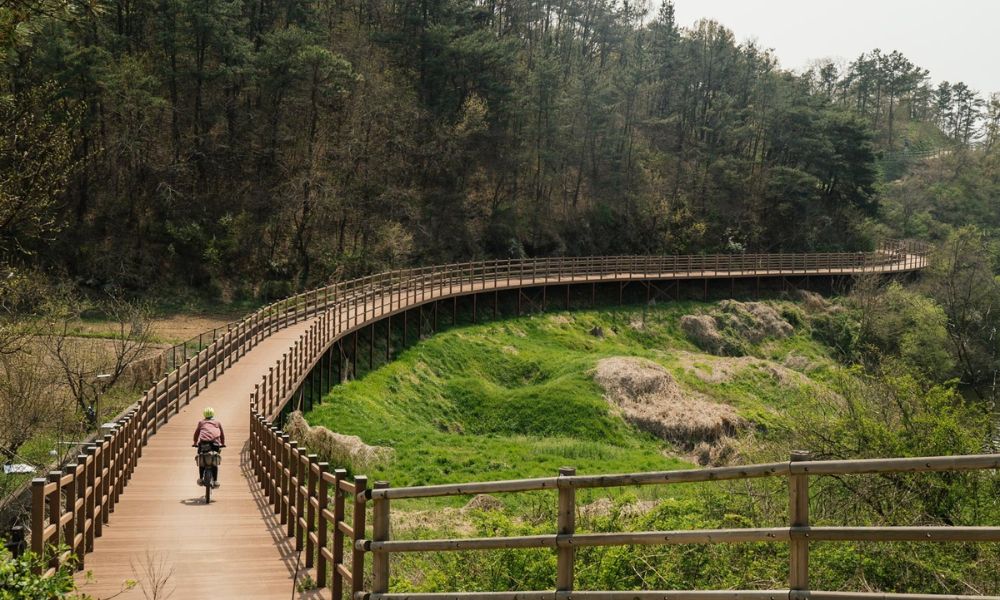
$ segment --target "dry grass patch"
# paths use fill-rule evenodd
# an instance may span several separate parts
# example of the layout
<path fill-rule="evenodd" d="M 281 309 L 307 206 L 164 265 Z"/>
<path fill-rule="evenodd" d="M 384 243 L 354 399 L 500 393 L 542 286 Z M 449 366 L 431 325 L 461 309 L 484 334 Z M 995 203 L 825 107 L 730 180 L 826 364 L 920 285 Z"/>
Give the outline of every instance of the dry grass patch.
<path fill-rule="evenodd" d="M 624 418 L 641 429 L 666 440 L 692 446 L 700 442 L 713 442 L 735 431 L 744 424 L 732 406 L 712 402 L 691 392 L 684 392 L 670 373 L 661 366 L 649 360 L 630 357 L 613 357 L 598 361 L 594 378 L 605 391 L 605 398 L 621 411 Z"/>
<path fill-rule="evenodd" d="M 707 314 L 682 316 L 679 323 L 682 330 L 691 341 L 700 348 L 717 355 L 741 356 L 747 353 L 747 345 L 760 343 L 766 339 L 784 339 L 794 334 L 794 326 L 785 319 L 780 312 L 770 305 L 760 302 L 741 302 L 733 300 L 726 300 L 719 303 L 716 309 Z"/>
<path fill-rule="evenodd" d="M 740 374 L 749 370 L 754 370 L 765 373 L 782 386 L 787 387 L 808 385 L 812 382 L 808 377 L 779 363 L 754 357 L 717 357 L 680 351 L 676 353 L 680 366 L 704 382 L 714 384 L 730 382 Z"/>
<path fill-rule="evenodd" d="M 299 410 L 290 414 L 286 422 L 285 431 L 292 437 L 311 451 L 316 453 L 332 466 L 341 467 L 349 467 L 358 472 L 364 471 L 378 464 L 383 464 L 392 459 L 393 449 L 385 447 L 367 445 L 357 436 L 339 434 L 321 426 L 310 426 Z"/>
<path fill-rule="evenodd" d="M 629 518 L 634 518 L 642 516 L 648 513 L 657 506 L 658 502 L 654 500 L 638 500 L 624 504 L 617 504 L 609 498 L 599 498 L 593 502 L 580 506 L 579 511 L 580 517 L 585 520 L 592 520 L 596 518 L 605 517 L 617 513 L 620 517 Z"/>

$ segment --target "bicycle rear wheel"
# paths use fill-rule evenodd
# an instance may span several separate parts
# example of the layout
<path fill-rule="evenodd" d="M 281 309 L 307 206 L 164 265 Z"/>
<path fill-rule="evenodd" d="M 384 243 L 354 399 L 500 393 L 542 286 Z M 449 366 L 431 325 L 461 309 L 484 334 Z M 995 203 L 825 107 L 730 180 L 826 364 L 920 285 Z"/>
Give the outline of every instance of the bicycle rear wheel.
<path fill-rule="evenodd" d="M 213 486 L 213 477 L 211 468 L 206 468 L 204 474 L 203 479 L 205 487 L 205 503 L 208 504 L 210 503 L 211 493 Z"/>

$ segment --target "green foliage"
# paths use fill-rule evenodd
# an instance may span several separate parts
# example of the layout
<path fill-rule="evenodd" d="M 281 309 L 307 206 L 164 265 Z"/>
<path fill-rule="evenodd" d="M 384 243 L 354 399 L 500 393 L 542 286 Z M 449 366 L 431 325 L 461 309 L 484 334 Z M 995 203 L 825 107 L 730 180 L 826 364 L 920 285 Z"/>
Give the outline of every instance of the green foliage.
<path fill-rule="evenodd" d="M 622 311 L 591 311 L 521 318 L 445 331 L 406 350 L 397 360 L 333 391 L 308 417 L 371 442 L 396 448 L 395 462 L 382 465 L 371 475 L 402 485 L 551 475 L 560 464 L 576 465 L 581 473 L 676 468 L 682 464 L 659 456 L 670 448 L 625 426 L 603 406 L 588 374 L 597 358 L 614 355 L 646 356 L 668 367 L 684 388 L 734 406 L 756 426 L 740 449 L 742 462 L 783 461 L 791 448 L 809 448 L 820 459 L 979 453 L 988 428 L 988 415 L 975 403 L 965 400 L 952 383 L 934 383 L 927 368 L 912 363 L 904 345 L 886 350 L 874 372 L 836 366 L 828 357 L 835 351 L 814 341 L 832 324 L 854 332 L 845 339 L 845 353 L 862 356 L 869 352 L 859 339 L 863 320 L 859 307 L 834 307 L 805 315 L 795 304 L 773 303 L 782 316 L 800 323 L 791 337 L 749 345 L 750 355 L 773 360 L 796 356 L 809 362 L 808 379 L 790 386 L 766 368 L 747 368 L 713 382 L 695 376 L 685 364 L 712 375 L 722 358 L 695 354 L 676 324 L 681 315 L 712 308 L 691 303 Z M 1000 517 L 1000 479 L 986 472 L 812 478 L 811 511 L 816 525 L 990 524 Z M 580 492 L 577 531 L 609 532 L 782 526 L 787 520 L 787 491 L 784 480 L 772 479 Z M 583 548 L 578 550 L 577 589 L 772 589 L 786 586 L 788 556 L 785 544 L 718 544 L 688 546 Z M 969 584 L 986 591 L 1000 589 L 993 564 L 1000 556 L 992 545 L 819 543 L 812 546 L 812 576 L 815 588 L 958 593 Z M 550 589 L 555 581 L 555 554 L 546 550 L 509 550 L 489 552 L 406 554 L 394 558 L 392 589 L 402 591 L 484 591 Z M 499 495 L 500 507 L 455 511 L 455 517 L 429 516 L 456 510 L 466 498 L 402 502 L 393 508 L 409 523 L 401 538 L 484 537 L 550 534 L 555 528 L 555 498 L 549 493 Z M 889 331 L 940 307 L 908 289 L 889 287 L 885 310 L 897 312 L 896 321 L 879 324 L 868 339 L 890 340 Z M 603 339 L 589 335 L 595 325 L 605 330 Z"/>
<path fill-rule="evenodd" d="M 311 424 L 324 425 L 340 433 L 360 435 L 366 443 L 395 448 L 395 459 L 371 473 L 396 485 L 413 485 L 467 480 L 549 475 L 565 464 L 573 464 L 583 472 L 618 471 L 674 468 L 683 463 L 660 455 L 664 444 L 637 432 L 613 413 L 592 379 L 592 368 L 601 357 L 623 354 L 658 356 L 656 349 L 682 344 L 675 322 L 687 305 L 646 310 L 644 327 L 629 325 L 636 317 L 632 311 L 585 312 L 554 316 L 535 316 L 442 332 L 406 350 L 392 362 L 352 382 L 336 387 L 323 402 L 306 415 Z M 599 339 L 588 332 L 598 326 L 609 334 Z"/>
<path fill-rule="evenodd" d="M 37 574 L 47 569 L 48 557 L 40 557 L 31 552 L 27 552 L 15 559 L 4 546 L 0 546 L 0 600 L 51 600 L 55 598 L 64 598 L 77 589 L 73 576 L 75 569 L 75 562 L 71 560 L 62 563 L 52 576 L 47 577 Z M 53 549 L 52 552 L 61 552 L 65 549 Z M 84 596 L 74 595 L 73 597 L 82 600 Z"/>
<path fill-rule="evenodd" d="M 61 196 L 78 164 L 74 154 L 73 130 L 78 119 L 78 111 L 59 98 L 55 85 L 41 85 L 13 96 L 0 91 L 0 265 L 6 264 L 12 254 L 33 253 L 62 227 L 57 215 Z"/>
<path fill-rule="evenodd" d="M 874 295 L 865 307 L 858 341 L 863 350 L 866 346 L 877 352 L 889 354 L 922 371 L 934 381 L 942 381 L 953 373 L 955 362 L 949 349 L 948 320 L 943 308 L 933 300 L 914 290 L 905 288 L 896 281 L 868 292 L 860 290 L 860 294 L 870 293 Z"/>

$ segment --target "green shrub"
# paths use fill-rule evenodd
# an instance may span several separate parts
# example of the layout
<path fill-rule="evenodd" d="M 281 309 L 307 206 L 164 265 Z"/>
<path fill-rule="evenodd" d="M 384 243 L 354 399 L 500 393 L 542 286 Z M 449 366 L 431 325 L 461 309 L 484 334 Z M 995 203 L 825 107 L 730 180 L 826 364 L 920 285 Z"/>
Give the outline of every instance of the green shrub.
<path fill-rule="evenodd" d="M 66 597 L 77 589 L 73 576 L 76 562 L 72 560 L 64 562 L 51 577 L 45 577 L 35 573 L 45 570 L 50 555 L 42 558 L 31 552 L 27 552 L 15 559 L 4 546 L 0 546 L 0 600 L 49 600 Z M 52 549 L 52 553 L 63 552 L 64 548 Z M 82 600 L 87 597 L 78 595 L 72 597 Z"/>

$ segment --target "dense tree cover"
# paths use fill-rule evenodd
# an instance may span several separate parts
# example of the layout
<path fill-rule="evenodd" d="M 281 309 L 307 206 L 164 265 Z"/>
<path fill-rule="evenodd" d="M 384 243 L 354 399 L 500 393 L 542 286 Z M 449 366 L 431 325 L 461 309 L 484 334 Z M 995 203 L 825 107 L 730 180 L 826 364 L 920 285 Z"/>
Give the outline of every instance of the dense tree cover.
<path fill-rule="evenodd" d="M 811 78 L 782 71 L 770 53 L 708 20 L 680 29 L 669 3 L 652 16 L 627 3 L 571 0 L 559 3 L 455 0 L 300 2 L 149 0 L 81 4 L 19 0 L 4 7 L 3 105 L 4 135 L 16 125 L 31 129 L 33 155 L 16 152 L 14 136 L 4 141 L 2 171 L 20 175 L 2 182 L 0 236 L 8 262 L 34 262 L 88 283 L 144 288 L 156 280 L 230 292 L 274 294 L 327 279 L 339 269 L 356 271 L 389 265 L 473 257 L 559 254 L 853 248 L 866 243 L 860 225 L 876 208 L 872 136 L 864 118 L 816 88 Z M 892 106 L 903 103 L 900 82 L 887 95 Z"/>
<path fill-rule="evenodd" d="M 1000 105 L 996 94 L 987 99 L 964 83 L 943 81 L 936 85 L 931 83 L 928 71 L 914 64 L 899 51 L 886 52 L 876 49 L 842 67 L 831 61 L 820 62 L 806 74 L 814 91 L 841 105 L 850 107 L 869 121 L 875 131 L 878 145 L 889 151 L 925 148 L 935 149 L 948 142 L 952 145 L 965 146 L 986 140 L 991 144 L 995 142 Z M 926 125 L 937 126 L 930 130 Z"/>
<path fill-rule="evenodd" d="M 300 2 L 145 0 L 135 1 L 13 0 L 0 6 L 0 171 L 0 247 L 6 264 L 36 264 L 85 284 L 144 289 L 155 283 L 206 289 L 213 293 L 273 296 L 335 276 L 400 264 L 470 258 L 555 254 L 837 249 L 865 246 L 872 231 L 865 222 L 878 214 L 876 151 L 995 144 L 1000 128 L 1000 98 L 985 99 L 961 82 L 931 85 L 927 72 L 898 52 L 866 52 L 844 67 L 823 62 L 801 76 L 782 70 L 770 52 L 708 20 L 681 29 L 668 1 L 655 14 L 618 1 L 397 0 Z"/>

